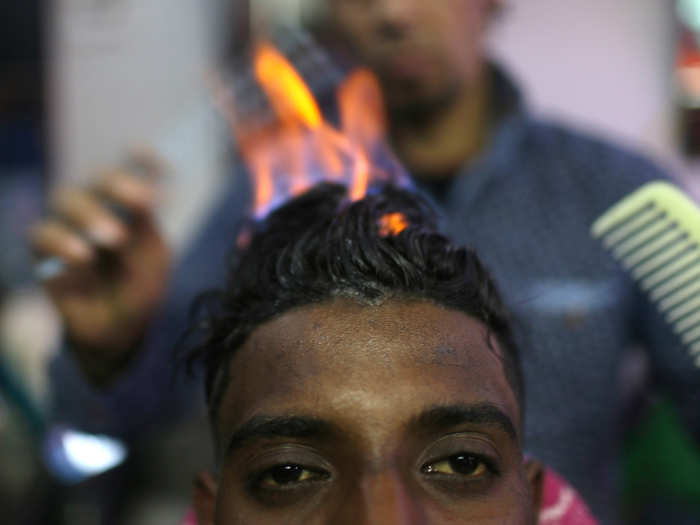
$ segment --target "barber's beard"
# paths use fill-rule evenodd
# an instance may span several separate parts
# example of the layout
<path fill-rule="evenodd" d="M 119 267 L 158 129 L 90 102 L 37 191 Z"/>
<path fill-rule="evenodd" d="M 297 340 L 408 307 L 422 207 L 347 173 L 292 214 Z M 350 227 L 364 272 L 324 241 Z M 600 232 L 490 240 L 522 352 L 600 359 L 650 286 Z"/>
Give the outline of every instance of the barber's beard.
<path fill-rule="evenodd" d="M 405 126 L 413 128 L 419 128 L 429 125 L 431 121 L 437 118 L 446 111 L 451 109 L 463 91 L 464 86 L 455 81 L 433 93 L 421 93 L 418 87 L 411 91 L 397 83 L 391 85 L 383 83 L 387 108 L 392 128 Z"/>

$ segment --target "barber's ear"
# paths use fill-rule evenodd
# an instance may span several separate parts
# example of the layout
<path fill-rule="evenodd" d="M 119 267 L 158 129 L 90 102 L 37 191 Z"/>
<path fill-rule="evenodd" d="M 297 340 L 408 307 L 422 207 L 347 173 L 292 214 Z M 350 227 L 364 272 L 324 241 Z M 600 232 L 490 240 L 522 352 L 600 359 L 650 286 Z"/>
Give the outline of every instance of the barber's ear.
<path fill-rule="evenodd" d="M 218 488 L 218 484 L 212 475 L 207 472 L 200 472 L 195 479 L 192 498 L 192 502 L 197 520 L 198 525 L 213 525 L 216 500 L 216 496 Z"/>
<path fill-rule="evenodd" d="M 525 460 L 524 467 L 526 476 L 529 483 L 530 484 L 533 507 L 538 514 L 541 509 L 543 493 L 544 477 L 544 468 L 542 464 L 535 460 L 529 458 Z"/>

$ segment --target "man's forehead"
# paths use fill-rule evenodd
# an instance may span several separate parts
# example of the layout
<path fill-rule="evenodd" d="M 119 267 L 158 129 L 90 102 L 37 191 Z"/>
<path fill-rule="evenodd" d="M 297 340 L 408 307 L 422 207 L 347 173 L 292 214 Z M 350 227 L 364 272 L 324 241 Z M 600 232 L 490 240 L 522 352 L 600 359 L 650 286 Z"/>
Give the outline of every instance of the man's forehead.
<path fill-rule="evenodd" d="M 487 400 L 502 400 L 505 404 L 516 406 L 511 388 L 503 372 L 501 360 L 487 345 L 487 329 L 482 324 L 464 314 L 423 302 L 410 303 L 391 301 L 379 306 L 368 306 L 343 300 L 298 309 L 287 313 L 257 329 L 233 359 L 231 365 L 231 380 L 222 410 L 242 415 L 264 405 L 266 409 L 292 405 L 342 403 L 344 398 L 359 402 L 364 397 L 371 405 L 390 384 L 392 395 L 406 395 L 422 389 L 435 394 L 436 399 L 475 403 Z"/>
<path fill-rule="evenodd" d="M 492 358 L 495 352 L 489 343 L 488 330 L 482 323 L 461 312 L 444 308 L 426 301 L 407 301 L 389 300 L 380 305 L 368 305 L 346 299 L 339 299 L 331 302 L 298 308 L 258 327 L 238 352 L 244 359 L 247 353 L 253 353 L 262 359 L 310 359 L 320 365 L 324 363 L 341 365 L 354 358 L 374 358 L 379 363 L 401 359 L 408 355 L 423 362 L 454 364 L 457 359 L 466 364 Z"/>

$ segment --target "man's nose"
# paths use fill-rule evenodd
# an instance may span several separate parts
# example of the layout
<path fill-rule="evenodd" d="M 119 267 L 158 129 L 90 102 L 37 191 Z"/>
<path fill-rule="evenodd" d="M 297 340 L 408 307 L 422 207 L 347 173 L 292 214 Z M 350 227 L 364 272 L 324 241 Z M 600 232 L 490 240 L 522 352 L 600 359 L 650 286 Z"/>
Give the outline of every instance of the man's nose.
<path fill-rule="evenodd" d="M 376 19 L 382 32 L 390 36 L 400 36 L 406 29 L 412 25 L 416 16 L 417 6 L 415 0 L 375 0 L 373 4 Z"/>
<path fill-rule="evenodd" d="M 410 483 L 394 470 L 371 475 L 361 481 L 357 490 L 357 498 L 348 498 L 344 514 L 351 519 L 347 522 L 359 525 L 426 525 L 428 521 L 420 499 L 412 488 Z"/>

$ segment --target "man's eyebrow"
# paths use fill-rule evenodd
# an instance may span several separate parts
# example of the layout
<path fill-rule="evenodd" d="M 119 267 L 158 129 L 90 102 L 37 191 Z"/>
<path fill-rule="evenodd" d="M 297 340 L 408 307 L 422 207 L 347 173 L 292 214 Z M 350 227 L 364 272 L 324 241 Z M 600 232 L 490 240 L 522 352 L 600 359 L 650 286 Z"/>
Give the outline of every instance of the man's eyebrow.
<path fill-rule="evenodd" d="M 326 437 L 333 433 L 335 427 L 328 422 L 317 418 L 300 416 L 274 416 L 256 415 L 237 428 L 230 437 L 226 445 L 226 453 L 228 454 L 248 443 L 258 439 L 287 438 L 321 438 Z"/>
<path fill-rule="evenodd" d="M 518 432 L 510 417 L 495 405 L 488 403 L 468 405 L 460 404 L 430 407 L 417 416 L 412 421 L 410 425 L 419 428 L 445 429 L 468 423 L 495 426 L 500 428 L 512 438 L 518 441 Z"/>

